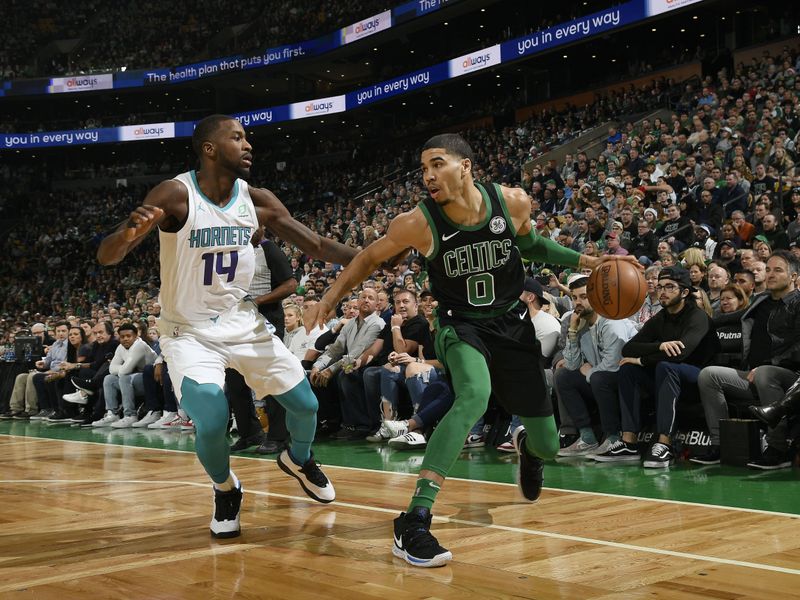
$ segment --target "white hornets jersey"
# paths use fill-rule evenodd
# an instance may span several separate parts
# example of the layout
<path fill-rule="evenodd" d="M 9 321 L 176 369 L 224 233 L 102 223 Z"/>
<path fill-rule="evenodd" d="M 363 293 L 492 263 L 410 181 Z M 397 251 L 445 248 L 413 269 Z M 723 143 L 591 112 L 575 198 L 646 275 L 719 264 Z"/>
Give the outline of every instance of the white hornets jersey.
<path fill-rule="evenodd" d="M 162 316 L 173 322 L 190 323 L 212 319 L 234 306 L 247 294 L 255 269 L 254 249 L 249 241 L 258 224 L 255 210 L 246 181 L 239 179 L 235 181 L 230 201 L 223 208 L 210 201 L 201 191 L 194 170 L 175 176 L 188 188 L 188 215 L 185 223 L 177 233 L 159 231 L 161 282 L 159 302 L 162 308 Z"/>

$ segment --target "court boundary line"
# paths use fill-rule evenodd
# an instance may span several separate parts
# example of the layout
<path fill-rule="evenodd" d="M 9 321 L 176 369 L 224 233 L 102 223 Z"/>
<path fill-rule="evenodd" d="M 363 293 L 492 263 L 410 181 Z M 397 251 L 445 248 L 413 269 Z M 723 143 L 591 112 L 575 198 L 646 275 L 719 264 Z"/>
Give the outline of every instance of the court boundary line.
<path fill-rule="evenodd" d="M 450 523 L 486 529 L 492 529 L 528 535 L 581 543 L 596 546 L 601 546 L 630 551 L 665 556 L 687 560 L 718 564 L 800 576 L 800 570 L 769 564 L 731 559 L 637 545 L 533 529 L 473 521 L 451 517 L 433 516 L 433 520 L 440 523 Z M 135 485 L 145 484 L 160 485 L 182 485 L 192 487 L 208 488 L 208 483 L 180 480 L 81 479 L 77 480 L 63 479 L 20 479 L 16 480 L 0 480 L 1 485 L 23 484 L 39 485 L 43 484 L 66 485 L 100 484 Z M 307 496 L 297 496 L 266 491 L 244 489 L 245 493 L 302 502 L 316 506 L 321 506 L 318 502 Z M 398 510 L 356 503 L 335 501 L 331 508 L 340 507 L 396 515 Z M 245 544 L 249 549 L 252 544 Z M 335 534 L 331 538 L 338 539 Z"/>
<path fill-rule="evenodd" d="M 696 507 L 701 507 L 732 511 L 800 519 L 800 514 L 751 508 L 730 506 L 681 500 L 665 499 L 582 490 L 577 490 L 544 486 L 543 490 L 558 492 L 613 498 Z M 54 438 L 12 435 L 0 432 L 0 437 L 13 438 L 19 438 L 25 440 L 46 440 L 50 441 L 136 449 L 185 454 L 195 454 L 194 451 L 110 443 L 79 440 L 66 440 Z M 326 466 L 339 469 L 373 473 L 382 473 L 406 477 L 418 477 L 417 473 L 405 473 L 360 467 L 343 466 L 328 464 Z M 476 479 L 471 479 L 447 476 L 448 480 L 464 482 L 475 482 L 508 487 L 518 488 L 518 484 Z M 231 454 L 231 458 L 258 461 L 276 462 L 275 458 L 243 456 L 239 454 Z M 183 433 L 172 432 L 177 436 Z"/>

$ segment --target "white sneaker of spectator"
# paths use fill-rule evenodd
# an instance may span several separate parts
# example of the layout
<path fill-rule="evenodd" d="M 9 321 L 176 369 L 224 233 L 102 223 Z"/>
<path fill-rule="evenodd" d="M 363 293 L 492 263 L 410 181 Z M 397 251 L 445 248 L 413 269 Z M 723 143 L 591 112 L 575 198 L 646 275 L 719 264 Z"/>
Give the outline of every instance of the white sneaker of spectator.
<path fill-rule="evenodd" d="M 381 423 L 380 427 L 375 433 L 368 435 L 365 439 L 369 442 L 380 442 L 391 439 L 393 437 L 391 433 L 384 423 Z"/>
<path fill-rule="evenodd" d="M 187 421 L 180 413 L 176 413 L 174 418 L 170 421 L 164 424 L 162 428 L 171 431 L 180 432 L 182 427 Z"/>
<path fill-rule="evenodd" d="M 409 431 L 408 424 L 408 420 L 383 420 L 383 426 L 387 429 L 390 434 L 389 438 L 394 438 L 405 435 Z"/>
<path fill-rule="evenodd" d="M 193 421 L 190 419 L 184 419 L 180 425 L 180 430 L 183 432 L 194 432 L 195 428 L 194 427 Z"/>
<path fill-rule="evenodd" d="M 74 392 L 69 394 L 65 394 L 61 397 L 66 401 L 75 404 L 86 405 L 88 401 L 88 396 L 83 390 L 78 390 Z"/>
<path fill-rule="evenodd" d="M 559 450 L 557 456 L 562 457 L 584 456 L 589 454 L 596 450 L 599 446 L 598 442 L 588 443 L 580 438 L 578 438 L 574 443 L 567 447 Z"/>
<path fill-rule="evenodd" d="M 174 420 L 178 413 L 171 411 L 165 411 L 158 420 L 146 426 L 149 429 L 166 429 L 166 424 Z"/>
<path fill-rule="evenodd" d="M 399 449 L 413 449 L 424 448 L 427 443 L 425 438 L 422 434 L 415 432 L 408 432 L 407 434 L 390 439 L 388 443 L 391 447 Z"/>
<path fill-rule="evenodd" d="M 133 424 L 137 422 L 137 415 L 129 415 L 122 418 L 112 423 L 110 427 L 120 429 L 125 428 L 129 428 L 133 426 Z"/>
<path fill-rule="evenodd" d="M 92 422 L 92 427 L 109 427 L 113 423 L 119 420 L 119 418 L 114 412 L 109 410 L 106 413 L 104 417 L 96 421 Z"/>
<path fill-rule="evenodd" d="M 148 411 L 146 415 L 141 419 L 132 424 L 132 428 L 142 428 L 147 427 L 152 424 L 158 421 L 162 415 L 161 411 Z"/>

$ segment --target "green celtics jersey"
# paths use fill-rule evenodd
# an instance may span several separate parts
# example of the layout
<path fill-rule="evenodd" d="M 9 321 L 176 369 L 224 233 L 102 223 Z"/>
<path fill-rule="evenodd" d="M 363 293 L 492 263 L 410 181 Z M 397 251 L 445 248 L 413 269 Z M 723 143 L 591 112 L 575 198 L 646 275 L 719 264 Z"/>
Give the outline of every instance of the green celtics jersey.
<path fill-rule="evenodd" d="M 476 183 L 486 207 L 486 216 L 482 222 L 472 226 L 459 225 L 451 221 L 433 199 L 428 198 L 418 205 L 429 223 L 433 239 L 432 250 L 426 258 L 428 262 L 428 273 L 433 294 L 439 303 L 440 315 L 444 310 L 448 315 L 475 318 L 488 318 L 501 314 L 517 303 L 523 289 L 524 270 L 519 251 L 515 244 L 516 233 L 499 186 L 494 184 L 487 187 Z"/>

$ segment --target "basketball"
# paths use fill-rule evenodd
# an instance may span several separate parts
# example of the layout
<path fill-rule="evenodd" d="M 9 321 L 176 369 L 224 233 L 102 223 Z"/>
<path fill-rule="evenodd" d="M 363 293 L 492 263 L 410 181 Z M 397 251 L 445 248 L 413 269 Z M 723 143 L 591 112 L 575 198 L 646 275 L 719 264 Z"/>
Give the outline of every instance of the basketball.
<path fill-rule="evenodd" d="M 610 319 L 624 319 L 636 313 L 642 305 L 647 293 L 647 285 L 642 271 L 632 264 L 624 261 L 611 261 L 602 264 L 592 272 L 587 285 L 587 293 L 589 301 L 594 310 L 600 315 Z"/>

